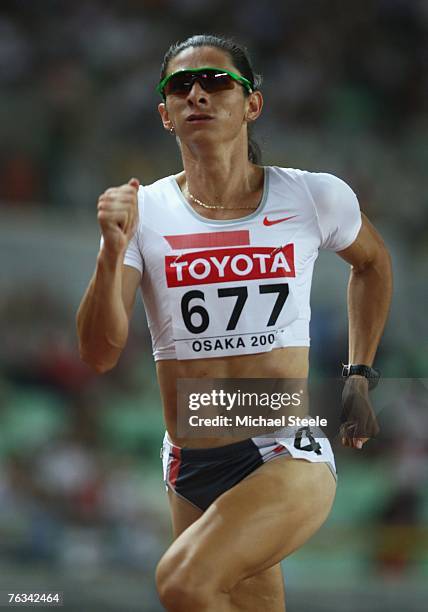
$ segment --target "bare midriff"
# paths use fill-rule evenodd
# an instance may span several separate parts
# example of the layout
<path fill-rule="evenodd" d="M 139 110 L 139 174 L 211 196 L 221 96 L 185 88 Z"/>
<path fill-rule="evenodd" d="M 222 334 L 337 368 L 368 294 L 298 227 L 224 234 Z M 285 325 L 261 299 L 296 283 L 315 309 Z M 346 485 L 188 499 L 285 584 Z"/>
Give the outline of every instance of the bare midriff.
<path fill-rule="evenodd" d="M 221 358 L 212 358 L 192 360 L 160 360 L 156 362 L 157 373 L 164 410 L 164 415 L 167 431 L 172 442 L 178 446 L 192 448 L 204 448 L 222 446 L 237 441 L 241 438 L 211 438 L 177 437 L 177 380 L 189 378 L 224 379 L 256 378 L 287 379 L 306 379 L 308 375 L 308 365 L 309 347 L 286 347 L 263 353 Z"/>

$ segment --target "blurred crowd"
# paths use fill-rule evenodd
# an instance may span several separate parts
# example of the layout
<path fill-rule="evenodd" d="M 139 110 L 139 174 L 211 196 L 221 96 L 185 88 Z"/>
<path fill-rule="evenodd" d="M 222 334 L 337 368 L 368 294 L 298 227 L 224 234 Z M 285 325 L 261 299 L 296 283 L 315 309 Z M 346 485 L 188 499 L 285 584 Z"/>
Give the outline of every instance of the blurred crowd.
<path fill-rule="evenodd" d="M 393 254 L 397 283 L 392 319 L 377 359 L 382 371 L 399 378 L 427 376 L 428 352 L 417 349 L 427 324 L 424 310 L 428 228 L 428 70 L 428 3 L 424 0 L 362 0 L 357 3 L 323 0 L 309 4 L 296 0 L 234 3 L 224 0 L 45 0 L 41 2 L 2 0 L 0 11 L 0 214 L 37 215 L 73 220 L 75 230 L 94 217 L 96 197 L 107 187 L 137 175 L 145 184 L 180 169 L 176 144 L 162 129 L 156 111 L 159 100 L 155 91 L 163 55 L 171 43 L 201 32 L 231 35 L 248 46 L 256 71 L 262 73 L 265 110 L 255 134 L 264 153 L 264 162 L 338 174 L 356 190 L 363 209 L 384 233 Z M 0 557 L 19 562 L 38 560 L 66 566 L 77 562 L 92 567 L 118 563 L 134 568 L 152 568 L 169 538 L 161 476 L 159 456 L 162 423 L 146 325 L 140 309 L 127 348 L 117 370 L 99 379 L 79 361 L 73 319 L 80 294 L 70 301 L 60 291 L 46 285 L 42 269 L 30 285 L 1 288 L 0 313 L 3 326 L 0 348 Z M 416 527 L 428 518 L 428 501 L 422 489 L 426 479 L 427 436 L 413 429 L 420 412 L 410 413 L 408 420 L 366 451 L 354 465 L 362 494 L 368 466 L 379 465 L 384 494 L 360 520 L 381 527 L 371 561 L 379 570 L 403 572 L 415 563 L 427 563 Z M 346 324 L 338 323 L 338 305 L 323 292 L 314 290 L 321 308 L 314 308 L 312 328 L 312 365 L 320 375 L 336 376 L 339 359 L 347 352 Z M 340 499 L 352 524 L 353 500 Z M 410 391 L 401 409 L 415 405 Z M 13 278 L 14 259 L 11 254 L 8 270 Z M 49 243 L 41 240 L 40 249 L 49 249 Z"/>
<path fill-rule="evenodd" d="M 428 6 L 424 0 L 363 0 L 355 4 L 320 0 L 309 7 L 295 0 L 246 1 L 245 6 L 223 0 L 81 0 L 77 2 L 58 0 L 28 3 L 24 0 L 4 0 L 0 12 L 0 116 L 0 200 L 4 206 L 18 206 L 34 202 L 88 211 L 104 188 L 135 173 L 144 183 L 172 172 L 179 162 L 175 148 L 161 128 L 156 109 L 158 100 L 155 89 L 163 56 L 170 44 L 194 33 L 209 31 L 234 36 L 249 47 L 256 71 L 263 75 L 266 104 L 259 131 L 267 162 L 337 172 L 347 180 L 359 194 L 364 209 L 375 217 L 392 215 L 403 233 L 422 249 L 427 235 L 427 120 L 428 85 L 427 64 Z"/>
<path fill-rule="evenodd" d="M 147 345 L 147 337 L 137 328 L 119 366 L 106 379 L 101 379 L 79 360 L 73 324 L 74 315 L 60 301 L 40 290 L 13 298 L 13 316 L 8 302 L 1 311 L 1 319 L 10 323 L 3 331 L 3 343 L 0 353 L 0 559 L 24 563 L 41 562 L 64 568 L 86 567 L 93 572 L 113 566 L 152 573 L 161 550 L 165 548 L 169 533 L 159 453 L 162 435 L 162 419 L 152 363 L 136 353 L 136 345 Z"/>

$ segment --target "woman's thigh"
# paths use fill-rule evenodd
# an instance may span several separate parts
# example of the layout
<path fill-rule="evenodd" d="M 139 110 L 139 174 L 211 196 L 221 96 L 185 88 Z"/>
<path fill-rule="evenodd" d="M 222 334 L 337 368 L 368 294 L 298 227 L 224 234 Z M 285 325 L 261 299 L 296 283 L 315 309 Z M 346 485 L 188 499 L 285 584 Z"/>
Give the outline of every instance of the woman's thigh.
<path fill-rule="evenodd" d="M 203 515 L 203 511 L 175 493 L 168 487 L 168 495 L 174 539 L 178 538 L 188 527 Z"/>
<path fill-rule="evenodd" d="M 177 568 L 191 572 L 192 582 L 207 584 L 207 588 L 220 590 L 229 593 L 240 583 L 278 564 L 281 560 L 304 544 L 318 529 L 328 516 L 335 494 L 335 481 L 327 465 L 323 463 L 312 463 L 287 457 L 280 457 L 264 464 L 234 487 L 223 494 L 200 516 L 192 521 L 177 537 L 164 556 L 163 561 Z M 184 519 L 181 513 L 181 519 L 176 520 L 177 525 Z M 174 512 L 180 514 L 176 503 Z"/>
<path fill-rule="evenodd" d="M 283 578 L 280 563 L 253 576 L 240 581 L 234 586 L 230 593 L 231 602 L 236 611 L 255 612 L 262 610 L 269 612 L 283 612 L 285 608 L 285 598 Z M 178 538 L 188 527 L 202 516 L 203 512 L 192 504 L 174 493 L 171 489 L 168 489 L 169 502 L 173 529 L 174 539 Z"/>

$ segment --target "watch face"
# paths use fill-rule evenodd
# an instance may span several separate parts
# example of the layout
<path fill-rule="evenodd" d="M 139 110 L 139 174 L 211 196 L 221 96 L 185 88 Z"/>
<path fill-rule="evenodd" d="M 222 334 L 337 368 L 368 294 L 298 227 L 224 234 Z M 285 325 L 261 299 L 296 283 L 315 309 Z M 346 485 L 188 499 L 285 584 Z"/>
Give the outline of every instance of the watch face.
<path fill-rule="evenodd" d="M 342 373 L 342 377 L 347 378 L 353 375 L 357 375 L 362 376 L 368 379 L 369 385 L 369 391 L 375 388 L 379 382 L 380 374 L 377 370 L 369 366 L 361 364 L 355 365 L 348 364 L 343 366 Z"/>
<path fill-rule="evenodd" d="M 375 369 L 371 367 L 362 364 L 354 365 L 349 364 L 343 366 L 342 375 L 344 377 L 348 377 L 354 375 L 364 376 L 365 377 L 372 380 L 377 380 L 380 376 L 379 372 Z"/>

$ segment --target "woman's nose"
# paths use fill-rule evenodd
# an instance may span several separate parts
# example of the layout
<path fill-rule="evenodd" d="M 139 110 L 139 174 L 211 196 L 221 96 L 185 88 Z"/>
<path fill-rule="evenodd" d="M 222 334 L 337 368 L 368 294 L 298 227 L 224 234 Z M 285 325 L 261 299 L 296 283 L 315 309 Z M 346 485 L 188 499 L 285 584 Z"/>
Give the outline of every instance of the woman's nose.
<path fill-rule="evenodd" d="M 199 103 L 206 103 L 207 99 L 206 93 L 205 91 L 201 86 L 198 81 L 194 81 L 194 82 L 188 94 L 187 98 L 188 100 L 193 102 L 197 101 Z"/>

